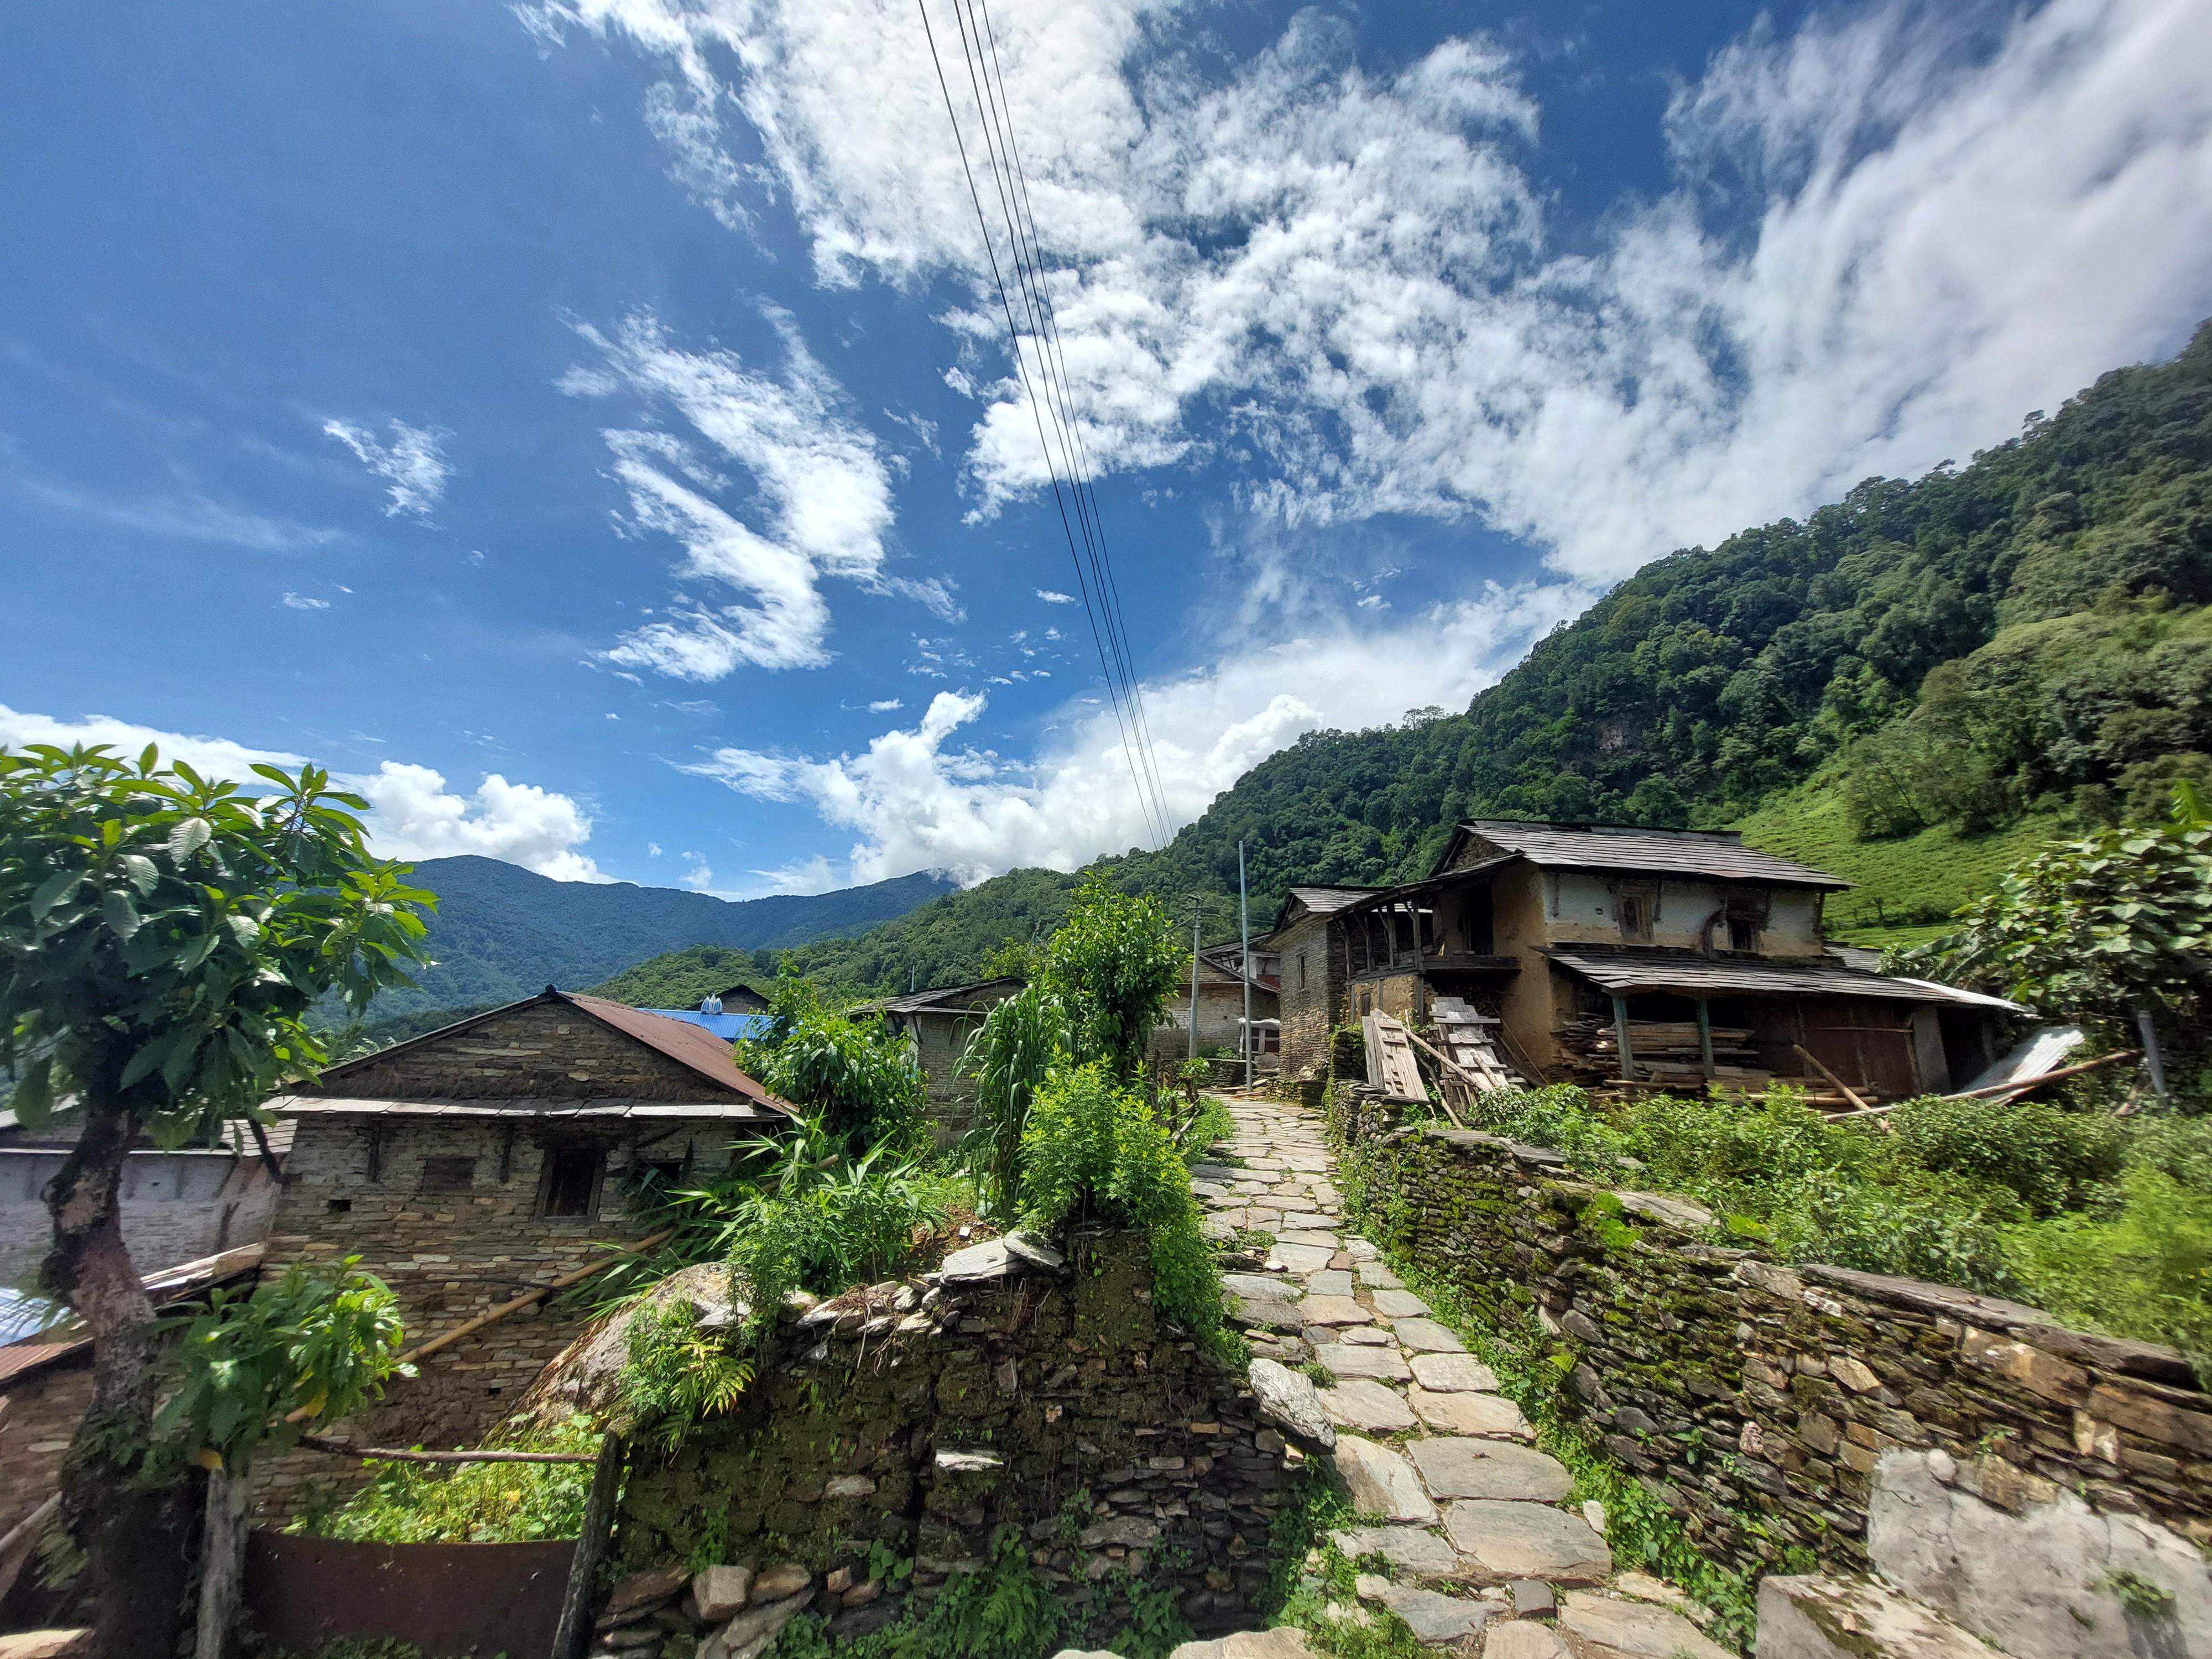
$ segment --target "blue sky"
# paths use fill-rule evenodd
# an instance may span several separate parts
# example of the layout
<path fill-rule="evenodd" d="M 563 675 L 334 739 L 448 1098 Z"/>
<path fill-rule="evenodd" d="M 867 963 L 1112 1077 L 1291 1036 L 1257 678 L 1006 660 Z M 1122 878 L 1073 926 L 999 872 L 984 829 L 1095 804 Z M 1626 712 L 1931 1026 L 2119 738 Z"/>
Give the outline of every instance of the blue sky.
<path fill-rule="evenodd" d="M 0 740 L 155 735 L 210 764 L 305 756 L 360 781 L 392 853 L 488 852 L 555 874 L 756 892 L 818 889 L 934 866 L 969 878 L 1146 842 L 1077 591 L 915 0 L 555 0 L 514 5 L 44 9 L 16 19 L 0 77 L 0 538 L 9 619 L 0 662 Z M 2110 365 L 2172 352 L 2212 300 L 2212 5 L 2151 0 L 1997 9 L 1642 4 L 1332 7 L 1000 0 L 989 12 L 1170 816 L 1178 822 L 1298 732 L 1462 704 L 1553 623 L 1647 559 L 1996 442 Z M 941 47 L 957 39 L 955 0 L 923 0 Z"/>

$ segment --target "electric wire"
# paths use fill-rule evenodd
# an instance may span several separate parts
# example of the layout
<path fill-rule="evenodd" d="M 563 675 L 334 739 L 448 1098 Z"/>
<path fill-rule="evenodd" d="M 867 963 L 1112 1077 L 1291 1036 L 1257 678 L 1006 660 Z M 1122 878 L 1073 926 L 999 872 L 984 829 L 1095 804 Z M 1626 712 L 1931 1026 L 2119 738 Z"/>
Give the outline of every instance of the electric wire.
<path fill-rule="evenodd" d="M 1091 483 L 1088 453 L 1074 419 L 1056 321 L 1044 289 L 1035 224 L 1005 105 L 1002 74 L 993 87 L 996 42 L 983 39 L 988 23 L 963 10 L 963 0 L 951 0 L 977 107 L 982 143 L 1007 227 L 1010 255 L 1037 364 L 1034 378 L 954 99 L 924 0 L 916 2 L 939 82 L 1024 392 L 1029 398 L 1081 596 L 1142 815 L 1156 848 L 1164 845 L 1172 832 L 1110 563 L 1106 556 L 1095 489 Z"/>
<path fill-rule="evenodd" d="M 1002 188 L 1018 271 L 1024 275 L 1041 360 L 1057 393 L 1056 421 L 1060 429 L 1064 453 L 1072 443 L 1069 473 L 1079 507 L 1087 505 L 1093 578 L 1103 592 L 1108 638 L 1114 647 L 1136 730 L 1138 752 L 1144 761 L 1164 826 L 1172 834 L 1134 657 L 1110 559 L 1088 449 L 1074 406 L 1064 350 L 1042 253 L 1042 243 L 1014 131 L 1003 72 L 987 0 L 954 0 L 955 5 L 967 4 L 981 88 L 993 93 L 990 101 L 1012 185 L 1011 203 Z"/>

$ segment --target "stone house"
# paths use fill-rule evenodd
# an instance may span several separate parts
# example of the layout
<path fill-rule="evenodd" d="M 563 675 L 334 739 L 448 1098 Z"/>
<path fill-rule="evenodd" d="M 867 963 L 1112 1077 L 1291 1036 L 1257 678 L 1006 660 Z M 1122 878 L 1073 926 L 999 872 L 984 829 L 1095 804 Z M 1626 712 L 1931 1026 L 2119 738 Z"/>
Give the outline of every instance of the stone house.
<path fill-rule="evenodd" d="M 1241 945 L 1230 944 L 1200 950 L 1197 960 L 1196 988 L 1197 1049 L 1202 1054 L 1210 1050 L 1241 1057 L 1246 1012 L 1246 975 L 1241 969 Z M 1272 1070 L 1280 1047 L 1279 957 L 1255 939 L 1251 958 L 1249 1007 L 1255 1036 L 1255 1059 Z M 1157 1030 L 1150 1048 L 1155 1059 L 1174 1064 L 1189 1054 L 1193 1012 L 1191 977 L 1187 972 L 1164 1008 L 1164 1024 Z"/>
<path fill-rule="evenodd" d="M 1292 885 L 1280 906 L 1274 927 L 1264 940 L 1278 962 L 1278 996 L 1282 1072 L 1287 1076 L 1321 1077 L 1328 1073 L 1330 1030 L 1346 1018 L 1349 998 L 1346 958 L 1340 937 L 1331 932 L 1332 919 L 1347 906 L 1382 890 L 1365 885 L 1308 884 Z"/>
<path fill-rule="evenodd" d="M 276 1201 L 290 1140 L 289 1125 L 273 1125 L 256 1139 L 250 1125 L 234 1121 L 226 1123 L 216 1145 L 162 1149 L 146 1140 L 126 1156 L 119 1198 L 125 1243 L 143 1271 L 157 1271 L 258 1242 L 264 1237 Z M 75 1145 L 81 1125 L 67 1115 L 33 1132 L 9 1121 L 0 1128 L 0 1285 L 27 1291 L 51 1244 L 52 1226 L 42 1194 Z"/>
<path fill-rule="evenodd" d="M 284 1185 L 269 1233 L 268 1269 L 356 1257 L 398 1294 L 411 1343 L 434 1336 L 606 1254 L 609 1245 L 643 1235 L 647 1224 L 627 1212 L 641 1177 L 702 1179 L 725 1170 L 739 1146 L 775 1134 L 790 1121 L 790 1108 L 734 1066 L 728 1045 L 698 1027 L 603 1000 L 548 989 L 543 994 L 325 1071 L 319 1087 L 267 1103 L 295 1131 Z M 416 1379 L 397 1383 L 361 1429 L 376 1443 L 469 1445 L 501 1419 L 544 1365 L 581 1328 L 578 1317 L 540 1304 L 425 1360 Z M 277 1492 L 301 1472 L 334 1473 L 295 1453 L 275 1474 Z"/>
<path fill-rule="evenodd" d="M 957 1127 L 966 1117 L 973 1099 L 972 1082 L 960 1075 L 958 1063 L 968 1041 L 993 1007 L 1019 993 L 1027 982 L 1020 976 L 1005 976 L 986 981 L 934 988 L 860 1006 L 854 1011 L 855 1017 L 878 1014 L 893 1030 L 909 1037 L 926 1078 L 929 1110 L 948 1127 Z"/>
<path fill-rule="evenodd" d="M 1455 998 L 1496 1027 L 1506 1053 L 1528 1077 L 1612 1090 L 1640 1086 L 1700 1089 L 1710 1080 L 1758 1091 L 1775 1079 L 1806 1085 L 1818 1097 L 1893 1099 L 1945 1088 L 1978 1072 L 1997 1050 L 1992 1020 L 2016 1006 L 1959 988 L 1875 973 L 1841 960 L 1822 937 L 1824 899 L 1851 884 L 1830 873 L 1743 846 L 1737 833 L 1479 820 L 1459 827 L 1425 879 L 1382 890 L 1295 890 L 1273 939 L 1293 980 L 1302 965 L 1314 990 L 1285 992 L 1286 1068 L 1327 1064 L 1327 1029 L 1376 1010 L 1424 1024 L 1438 999 Z"/>

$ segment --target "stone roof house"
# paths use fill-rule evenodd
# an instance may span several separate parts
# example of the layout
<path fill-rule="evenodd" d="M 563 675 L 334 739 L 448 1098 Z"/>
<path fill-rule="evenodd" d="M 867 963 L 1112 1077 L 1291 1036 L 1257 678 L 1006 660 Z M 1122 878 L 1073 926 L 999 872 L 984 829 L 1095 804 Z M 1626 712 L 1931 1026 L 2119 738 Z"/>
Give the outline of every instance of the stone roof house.
<path fill-rule="evenodd" d="M 957 1064 L 968 1041 L 993 1006 L 1018 994 L 1027 982 L 1020 976 L 1004 976 L 985 981 L 933 988 L 856 1007 L 855 1015 L 878 1014 L 891 1029 L 909 1037 L 927 1080 L 927 1099 L 932 1113 L 948 1128 L 957 1128 L 968 1115 L 974 1099 L 972 1080 L 960 1076 Z"/>
<path fill-rule="evenodd" d="M 1270 942 L 1283 956 L 1286 1071 L 1327 1064 L 1328 1030 L 1374 1011 L 1425 1024 L 1439 1000 L 1450 998 L 1496 1030 L 1506 1054 L 1528 1077 L 1614 1091 L 1644 1086 L 1699 1091 L 1709 1082 L 1760 1090 L 1774 1079 L 1803 1085 L 1837 1105 L 1943 1089 L 1980 1071 L 1997 1048 L 1991 1020 L 2014 1006 L 1953 987 L 1880 974 L 1842 960 L 1822 935 L 1824 899 L 1851 884 L 1830 873 L 1744 846 L 1736 832 L 1480 820 L 1460 825 L 1425 879 L 1385 889 L 1294 888 Z"/>
<path fill-rule="evenodd" d="M 603 1000 L 548 988 L 544 993 L 325 1071 L 319 1087 L 267 1103 L 294 1131 L 285 1182 L 270 1230 L 268 1267 L 356 1257 L 398 1294 L 411 1343 L 433 1336 L 605 1254 L 605 1244 L 641 1236 L 646 1224 L 629 1214 L 630 1195 L 646 1173 L 699 1180 L 726 1170 L 738 1145 L 775 1133 L 790 1121 L 790 1108 L 734 1066 L 729 1046 L 701 1028 Z M 397 1383 L 365 1426 L 381 1443 L 467 1445 L 502 1417 L 539 1370 L 581 1327 L 574 1316 L 542 1309 L 508 1319 L 424 1362 L 418 1379 Z"/>

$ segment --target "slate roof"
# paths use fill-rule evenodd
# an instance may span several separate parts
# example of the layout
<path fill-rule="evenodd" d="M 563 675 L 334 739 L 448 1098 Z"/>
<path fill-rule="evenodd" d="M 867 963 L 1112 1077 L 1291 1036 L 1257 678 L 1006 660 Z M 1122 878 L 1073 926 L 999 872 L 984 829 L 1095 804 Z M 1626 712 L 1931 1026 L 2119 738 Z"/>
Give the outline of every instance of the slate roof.
<path fill-rule="evenodd" d="M 550 985 L 538 995 L 483 1012 L 325 1070 L 324 1078 L 342 1077 L 350 1071 L 382 1062 L 400 1053 L 450 1037 L 518 1009 L 549 1000 L 562 1003 L 602 1024 L 619 1031 L 679 1064 L 721 1092 L 737 1094 L 773 1111 L 789 1115 L 791 1107 L 736 1066 L 728 1042 L 699 1026 L 599 997 L 561 992 Z"/>
<path fill-rule="evenodd" d="M 1675 830 L 1615 826 L 1476 820 L 1462 824 L 1436 866 L 1440 874 L 1469 834 L 1539 866 L 1705 877 L 1714 880 L 1844 890 L 1853 883 L 1798 862 L 1742 846 L 1738 832 Z"/>
<path fill-rule="evenodd" d="M 978 998 L 989 992 L 1002 991 L 1002 996 L 990 998 L 992 1003 L 1020 992 L 1027 981 L 1018 976 L 1004 976 L 1000 978 L 926 990 L 866 1006 L 871 1010 L 885 1013 L 963 1013 L 975 1011 Z"/>
<path fill-rule="evenodd" d="M 1291 906 L 1294 902 L 1303 907 L 1306 913 L 1318 916 L 1330 915 L 1372 895 L 1387 890 L 1375 885 L 1330 885 L 1301 884 L 1291 886 L 1279 908 L 1273 929 L 1265 937 L 1271 939 L 1290 923 Z"/>
<path fill-rule="evenodd" d="M 1972 991 L 1921 980 L 1866 972 L 1822 957 L 1799 960 L 1710 957 L 1692 952 L 1617 951 L 1581 946 L 1545 946 L 1543 954 L 1611 993 L 1622 995 L 1649 992 L 1677 992 L 1693 996 L 1731 994 L 1787 996 L 1839 995 L 1903 1001 L 1948 1002 L 2025 1013 L 2019 1005 Z"/>
<path fill-rule="evenodd" d="M 306 1115 L 351 1115 L 551 1120 L 696 1120 L 781 1122 L 788 1109 L 781 1105 L 763 1106 L 744 1100 L 678 1102 L 612 1097 L 567 1101 L 509 1101 L 505 1099 L 378 1098 L 358 1097 L 281 1096 L 264 1103 L 268 1109 L 292 1118 Z"/>

